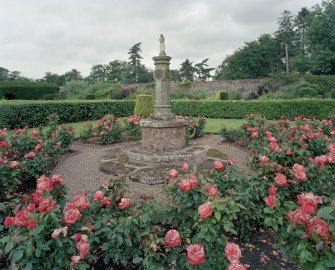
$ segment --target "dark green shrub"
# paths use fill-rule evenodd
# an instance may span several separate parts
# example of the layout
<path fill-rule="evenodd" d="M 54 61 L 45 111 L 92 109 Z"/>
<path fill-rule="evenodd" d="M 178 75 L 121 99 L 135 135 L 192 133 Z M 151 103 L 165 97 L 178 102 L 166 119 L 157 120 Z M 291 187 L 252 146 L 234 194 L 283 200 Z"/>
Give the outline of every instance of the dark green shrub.
<path fill-rule="evenodd" d="M 191 86 L 191 82 L 189 81 L 181 81 L 183 82 L 179 82 L 178 85 L 181 87 L 185 87 L 186 88 Z"/>
<path fill-rule="evenodd" d="M 335 99 L 335 89 L 332 89 L 330 93 L 330 97 L 333 99 Z"/>
<path fill-rule="evenodd" d="M 85 100 L 95 100 L 96 96 L 95 98 L 95 95 L 91 94 L 89 94 L 85 96 Z"/>
<path fill-rule="evenodd" d="M 288 73 L 290 74 L 282 73 L 276 73 L 278 74 L 273 74 L 266 80 L 264 84 L 268 87 L 270 91 L 276 91 L 280 89 L 282 87 L 288 85 L 293 84 L 301 80 L 298 75 L 299 74 L 293 73 Z"/>
<path fill-rule="evenodd" d="M 228 100 L 229 98 L 229 93 L 225 92 L 220 92 L 220 100 Z"/>
<path fill-rule="evenodd" d="M 232 128 L 228 128 L 224 126 L 220 131 L 220 134 L 224 141 L 230 143 L 235 142 L 240 140 L 244 140 L 248 141 L 249 139 L 248 137 L 249 133 L 245 132 L 246 131 L 241 128 L 234 129 Z"/>
<path fill-rule="evenodd" d="M 4 81 L 0 83 L 0 98 L 11 99 L 16 99 L 33 100 L 42 99 L 47 94 L 56 94 L 59 89 L 56 84 L 46 83 L 25 82 L 15 81 Z"/>
<path fill-rule="evenodd" d="M 149 116 L 154 113 L 154 104 L 152 95 L 145 94 L 141 94 L 136 97 L 136 103 L 134 111 L 134 115 L 142 116 L 146 117 Z"/>
<path fill-rule="evenodd" d="M 0 128 L 16 128 L 25 126 L 26 124 L 30 127 L 35 127 L 46 124 L 48 116 L 53 113 L 57 113 L 60 118 L 60 123 L 76 122 L 97 119 L 106 114 L 112 114 L 116 117 L 121 117 L 128 116 L 133 114 L 135 102 L 132 100 L 115 101 L 109 100 L 107 101 L 37 101 L 33 102 L 21 101 L 4 101 L 0 102 Z"/>
<path fill-rule="evenodd" d="M 54 94 L 47 94 L 43 96 L 43 99 L 46 100 L 55 100 L 56 99 L 56 95 Z"/>
<path fill-rule="evenodd" d="M 311 75 L 306 75 L 304 78 L 306 82 L 311 83 L 309 84 L 317 85 L 319 93 L 319 94 L 323 94 L 332 90 L 333 89 L 335 89 L 335 76 L 333 75 L 313 75 L 309 74 Z"/>
<path fill-rule="evenodd" d="M 228 93 L 229 97 L 228 99 L 231 100 L 240 100 L 241 99 L 241 95 L 237 92 L 230 92 Z"/>

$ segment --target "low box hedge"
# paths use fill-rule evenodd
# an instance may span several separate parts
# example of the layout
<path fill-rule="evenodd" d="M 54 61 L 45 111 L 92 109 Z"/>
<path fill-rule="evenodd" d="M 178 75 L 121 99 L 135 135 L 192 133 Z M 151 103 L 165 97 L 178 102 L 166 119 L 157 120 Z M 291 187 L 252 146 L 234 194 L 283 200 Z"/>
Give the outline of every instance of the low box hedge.
<path fill-rule="evenodd" d="M 128 116 L 133 114 L 135 102 L 132 100 L 115 100 L 97 101 L 94 100 L 90 101 L 14 101 L 4 101 L 0 102 L 0 128 L 15 128 L 22 127 L 27 124 L 30 127 L 34 127 L 44 125 L 47 121 L 47 117 L 53 113 L 57 113 L 60 118 L 60 123 L 74 122 L 98 119 L 102 117 L 106 114 L 112 114 L 117 117 L 121 117 Z"/>
<path fill-rule="evenodd" d="M 4 81 L 0 83 L 0 98 L 12 99 L 29 100 L 34 100 L 43 99 L 44 96 L 50 94 L 56 94 L 60 88 L 56 84 L 41 82 L 42 83 L 34 82 L 11 81 Z"/>
<path fill-rule="evenodd" d="M 90 101 L 0 101 L 0 128 L 15 128 L 21 127 L 27 124 L 31 127 L 38 126 L 45 124 L 48 116 L 54 113 L 58 114 L 62 123 L 83 121 L 97 119 L 102 117 L 106 114 L 112 114 L 117 117 L 122 117 L 132 115 L 134 111 L 135 104 L 134 100 L 94 100 Z M 335 115 L 335 100 L 313 99 L 301 99 L 297 100 L 282 100 L 246 101 L 242 100 L 214 101 L 171 101 L 172 110 L 176 115 L 203 116 L 208 118 L 231 119 L 243 119 L 246 114 L 262 114 L 268 119 L 278 119 L 283 116 L 293 119 L 297 116 L 314 116 L 320 119 L 328 118 L 332 115 Z"/>

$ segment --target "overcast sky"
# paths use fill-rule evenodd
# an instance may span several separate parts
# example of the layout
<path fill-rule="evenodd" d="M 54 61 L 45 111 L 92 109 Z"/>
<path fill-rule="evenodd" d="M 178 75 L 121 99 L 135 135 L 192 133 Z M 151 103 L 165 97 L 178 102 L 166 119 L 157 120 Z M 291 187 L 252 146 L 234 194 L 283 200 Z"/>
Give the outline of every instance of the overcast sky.
<path fill-rule="evenodd" d="M 209 62 L 212 67 L 219 65 L 225 56 L 230 54 L 245 42 L 254 40 L 264 33 L 273 33 L 277 27 L 277 20 L 285 9 L 289 10 L 295 13 L 303 7 L 311 7 L 322 2 L 319 0 L 137 0 L 0 0 L 0 67 L 4 67 L 12 71 L 17 70 L 22 72 L 24 76 L 35 78 L 41 78 L 46 71 L 61 74 L 74 68 L 78 69 L 83 75 L 87 76 L 93 64 L 106 64 L 114 59 L 127 60 L 129 47 L 142 41 L 143 64 L 153 67 L 152 57 L 159 53 L 159 34 L 164 33 L 166 40 L 166 52 L 172 59 L 171 68 L 178 68 L 181 62 L 188 58 L 195 63 L 209 57 Z"/>

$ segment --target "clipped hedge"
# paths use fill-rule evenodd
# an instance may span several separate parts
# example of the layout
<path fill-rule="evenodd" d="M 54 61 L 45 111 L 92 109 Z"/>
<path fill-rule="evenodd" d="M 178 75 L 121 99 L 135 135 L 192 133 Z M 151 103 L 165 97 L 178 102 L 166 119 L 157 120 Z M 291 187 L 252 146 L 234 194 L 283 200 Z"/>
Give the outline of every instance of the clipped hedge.
<path fill-rule="evenodd" d="M 28 126 L 33 127 L 44 125 L 47 121 L 47 117 L 53 113 L 57 113 L 60 118 L 60 123 L 74 122 L 98 119 L 102 117 L 106 114 L 111 114 L 117 117 L 122 117 L 132 115 L 133 113 L 135 102 L 132 100 L 109 100 L 103 101 L 98 101 L 22 101 L 4 101 L 0 102 L 0 128 L 6 127 L 9 128 L 15 128 L 22 127 L 27 124 Z"/>
<path fill-rule="evenodd" d="M 300 99 L 298 100 L 266 100 L 260 101 L 256 100 L 252 101 L 241 100 L 215 101 L 176 101 L 172 102 L 172 111 L 178 115 L 203 116 L 208 118 L 231 119 L 241 119 L 248 114 L 262 114 L 268 119 L 278 119 L 283 116 L 293 119 L 297 116 L 314 116 L 320 119 L 328 118 L 332 115 L 335 115 L 335 100 L 313 99 Z"/>
<path fill-rule="evenodd" d="M 154 105 L 153 96 L 148 94 L 141 94 L 136 96 L 136 103 L 134 111 L 134 115 L 137 115 L 147 117 L 154 113 Z"/>
<path fill-rule="evenodd" d="M 15 99 L 32 100 L 43 99 L 44 96 L 48 94 L 56 94 L 60 88 L 56 84 L 46 83 L 27 82 L 13 81 L 5 81 L 0 83 L 0 99 L 4 97 L 4 98 L 9 99 Z"/>
<path fill-rule="evenodd" d="M 4 101 L 0 102 L 0 128 L 15 128 L 21 127 L 27 124 L 31 127 L 43 125 L 45 124 L 49 115 L 56 112 L 59 115 L 61 123 L 74 122 L 98 119 L 102 117 L 106 114 L 111 114 L 117 117 L 129 116 L 133 114 L 135 105 L 135 100 L 98 100 L 94 101 Z M 203 116 L 208 118 L 233 119 L 240 119 L 244 118 L 246 114 L 262 114 L 268 119 L 279 119 L 282 115 L 292 119 L 297 116 L 314 116 L 320 119 L 328 118 L 332 115 L 335 115 L 335 100 L 313 99 L 301 99 L 297 100 L 259 100 L 249 101 L 241 100 L 235 101 L 231 100 L 225 101 L 171 101 L 172 110 L 176 115 Z"/>

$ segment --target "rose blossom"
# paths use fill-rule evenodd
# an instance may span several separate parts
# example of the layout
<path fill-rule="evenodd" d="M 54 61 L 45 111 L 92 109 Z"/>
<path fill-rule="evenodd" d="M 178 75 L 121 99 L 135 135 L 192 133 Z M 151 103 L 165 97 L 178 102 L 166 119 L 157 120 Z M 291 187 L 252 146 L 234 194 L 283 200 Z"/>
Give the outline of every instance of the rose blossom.
<path fill-rule="evenodd" d="M 298 208 L 298 209 L 291 213 L 287 213 L 286 215 L 286 219 L 291 223 L 300 225 L 307 222 L 309 219 L 310 217 L 311 216 L 302 212 L 301 208 Z"/>
<path fill-rule="evenodd" d="M 179 174 L 178 176 L 178 171 L 177 171 L 174 169 L 170 170 L 169 169 L 168 176 L 170 178 L 178 178 Z"/>
<path fill-rule="evenodd" d="M 205 254 L 204 248 L 202 244 L 194 244 L 192 245 L 188 245 L 186 249 L 187 249 L 187 257 L 188 261 L 191 265 L 204 264 Z"/>
<path fill-rule="evenodd" d="M 223 163 L 217 160 L 216 159 L 213 163 L 213 166 L 215 170 L 219 170 L 223 171 L 224 169 L 225 168 Z"/>
<path fill-rule="evenodd" d="M 335 153 L 335 143 L 331 143 L 333 144 L 328 145 L 327 150 L 327 152 Z"/>
<path fill-rule="evenodd" d="M 52 181 L 44 175 L 43 175 L 38 179 L 37 180 L 37 190 L 39 193 L 43 193 L 45 191 L 51 191 L 53 189 L 54 185 L 53 181 Z"/>
<path fill-rule="evenodd" d="M 317 207 L 318 204 L 322 204 L 323 202 L 322 198 L 320 196 L 316 196 L 312 193 L 303 193 L 299 195 L 298 196 L 298 204 L 301 205 L 302 212 L 306 214 L 310 214 L 316 211 Z"/>
<path fill-rule="evenodd" d="M 79 210 L 77 209 L 69 209 L 64 212 L 64 222 L 65 222 L 67 226 L 71 226 L 71 225 L 76 223 L 77 221 L 81 219 L 82 216 Z"/>
<path fill-rule="evenodd" d="M 75 197 L 75 198 L 70 201 L 66 206 L 66 210 L 71 209 L 85 210 L 89 208 L 89 202 L 87 198 L 87 192 L 83 193 L 85 194 L 78 193 Z"/>
<path fill-rule="evenodd" d="M 33 129 L 32 133 L 31 131 L 31 136 L 36 138 L 37 137 L 39 136 L 39 130 L 35 129 Z"/>
<path fill-rule="evenodd" d="M 189 192 L 191 189 L 191 185 L 189 180 L 187 179 L 183 179 L 179 182 L 178 187 L 178 188 L 184 191 L 185 192 Z"/>
<path fill-rule="evenodd" d="M 0 141 L 0 148 L 4 148 L 5 149 L 9 147 L 8 142 L 6 141 Z"/>
<path fill-rule="evenodd" d="M 295 165 L 294 163 L 293 170 L 294 174 L 297 179 L 297 180 L 301 181 L 305 181 L 307 180 L 306 169 L 305 167 L 301 165 L 296 163 Z"/>
<path fill-rule="evenodd" d="M 55 239 L 58 238 L 61 232 L 61 229 L 59 228 L 57 229 L 55 229 L 51 235 L 51 237 Z"/>
<path fill-rule="evenodd" d="M 77 233 L 72 236 L 71 237 L 73 240 L 77 242 L 78 241 L 81 239 L 81 234 L 79 233 Z"/>
<path fill-rule="evenodd" d="M 82 259 L 86 258 L 85 257 L 89 252 L 89 244 L 85 241 L 81 240 L 76 243 L 76 247 L 80 254 L 80 258 Z"/>
<path fill-rule="evenodd" d="M 105 207 L 110 208 L 112 206 L 112 202 L 109 197 L 104 197 L 100 199 L 100 202 L 101 206 L 107 206 Z"/>
<path fill-rule="evenodd" d="M 104 197 L 105 193 L 106 192 L 100 191 L 96 191 L 94 195 L 93 196 L 93 200 L 96 202 L 100 200 L 100 199 Z"/>
<path fill-rule="evenodd" d="M 196 188 L 198 184 L 198 181 L 195 174 L 193 173 L 189 176 L 190 188 L 192 189 Z"/>
<path fill-rule="evenodd" d="M 277 173 L 275 178 L 274 179 L 277 185 L 281 187 L 283 187 L 287 185 L 287 179 L 285 175 L 278 173 Z"/>
<path fill-rule="evenodd" d="M 15 225 L 18 226 L 27 226 L 28 224 L 29 217 L 28 215 L 28 211 L 24 210 L 22 210 L 18 212 L 15 215 Z"/>
<path fill-rule="evenodd" d="M 271 186 L 268 190 L 269 195 L 275 196 L 277 192 L 277 188 L 275 186 Z"/>
<path fill-rule="evenodd" d="M 31 230 L 35 228 L 37 224 L 37 221 L 35 220 L 31 221 L 29 221 L 27 225 L 27 227 Z"/>
<path fill-rule="evenodd" d="M 35 158 L 36 156 L 34 152 L 30 152 L 26 154 L 23 156 L 26 158 Z"/>
<path fill-rule="evenodd" d="M 129 198 L 122 198 L 121 201 L 118 206 L 119 206 L 119 209 L 122 210 L 128 208 L 129 208 L 131 203 Z"/>
<path fill-rule="evenodd" d="M 32 203 L 28 205 L 27 210 L 29 212 L 34 212 L 35 210 L 35 206 L 36 208 L 35 204 Z"/>
<path fill-rule="evenodd" d="M 236 161 L 234 158 L 230 157 L 229 158 L 228 156 L 227 161 L 229 165 L 233 165 L 237 162 Z"/>
<path fill-rule="evenodd" d="M 15 223 L 15 218 L 13 217 L 6 217 L 4 221 L 4 225 L 7 227 L 13 226 Z"/>
<path fill-rule="evenodd" d="M 102 187 L 106 189 L 108 189 L 109 185 L 109 180 L 108 182 L 107 180 L 103 182 Z"/>
<path fill-rule="evenodd" d="M 229 242 L 227 242 L 225 248 L 225 254 L 227 258 L 230 262 L 238 261 L 240 257 L 242 257 L 240 248 L 239 247 L 239 246 L 233 243 Z"/>
<path fill-rule="evenodd" d="M 184 163 L 182 166 L 182 171 L 185 172 L 189 170 L 189 166 L 188 163 Z"/>
<path fill-rule="evenodd" d="M 317 217 L 315 217 L 311 219 L 308 224 L 307 229 L 308 236 L 311 237 L 311 235 L 314 231 L 319 237 L 323 238 L 327 236 L 328 239 L 329 233 L 329 225 L 323 220 Z"/>
<path fill-rule="evenodd" d="M 170 230 L 166 233 L 165 238 L 165 242 L 167 246 L 173 248 L 177 246 L 181 246 L 182 245 L 182 241 L 178 232 L 179 231 L 174 230 Z"/>
<path fill-rule="evenodd" d="M 15 161 L 12 161 L 9 165 L 8 167 L 11 169 L 16 169 L 20 167 L 20 166 L 19 162 Z"/>
<path fill-rule="evenodd" d="M 53 175 L 51 179 L 50 179 L 54 185 L 59 184 L 63 184 L 64 181 L 62 177 L 58 175 Z"/>
<path fill-rule="evenodd" d="M 71 259 L 71 265 L 75 265 L 75 264 L 79 263 L 80 259 L 80 256 L 72 256 Z"/>
<path fill-rule="evenodd" d="M 53 201 L 51 197 L 45 198 L 43 198 L 43 196 L 39 202 L 38 209 L 38 213 L 42 213 L 49 212 L 56 208 L 57 204 L 57 203 Z"/>
<path fill-rule="evenodd" d="M 209 196 L 214 197 L 218 194 L 218 190 L 216 186 L 210 186 L 207 188 L 207 192 Z"/>
<path fill-rule="evenodd" d="M 272 207 L 276 206 L 276 197 L 271 195 L 267 197 L 266 197 L 263 199 L 266 205 L 267 206 Z"/>
<path fill-rule="evenodd" d="M 205 203 L 201 205 L 200 205 L 198 209 L 198 213 L 200 214 L 202 220 L 204 220 L 211 216 L 212 216 L 213 211 L 209 204 L 210 203 Z"/>
<path fill-rule="evenodd" d="M 259 156 L 258 160 L 260 164 L 264 164 L 263 165 L 268 163 L 270 159 L 268 157 L 264 156 Z"/>
<path fill-rule="evenodd" d="M 247 270 L 248 266 L 249 265 L 244 265 L 237 261 L 235 261 L 231 263 L 227 268 L 227 270 Z"/>
<path fill-rule="evenodd" d="M 257 132 L 253 132 L 251 135 L 252 140 L 253 139 L 255 139 L 259 138 L 259 134 Z"/>

